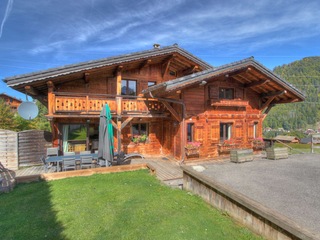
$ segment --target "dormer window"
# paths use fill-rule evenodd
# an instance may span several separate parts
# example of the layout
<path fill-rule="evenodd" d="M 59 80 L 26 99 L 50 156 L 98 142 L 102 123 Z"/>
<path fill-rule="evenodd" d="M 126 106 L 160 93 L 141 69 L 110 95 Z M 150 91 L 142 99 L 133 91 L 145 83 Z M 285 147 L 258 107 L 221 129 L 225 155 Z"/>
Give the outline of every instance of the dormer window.
<path fill-rule="evenodd" d="M 219 99 L 234 99 L 234 88 L 220 88 L 219 91 Z"/>

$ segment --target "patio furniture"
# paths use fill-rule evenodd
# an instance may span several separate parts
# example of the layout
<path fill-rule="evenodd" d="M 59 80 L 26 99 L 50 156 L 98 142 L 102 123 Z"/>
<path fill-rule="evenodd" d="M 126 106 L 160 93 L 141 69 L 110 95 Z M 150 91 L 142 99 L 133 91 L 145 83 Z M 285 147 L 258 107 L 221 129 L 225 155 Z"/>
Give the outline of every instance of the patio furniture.
<path fill-rule="evenodd" d="M 96 160 L 98 159 L 98 155 L 93 153 L 89 154 L 83 155 L 78 154 L 67 156 L 49 156 L 45 158 L 46 165 L 49 166 L 52 164 L 56 164 L 58 166 L 62 164 L 64 158 L 65 159 L 71 159 L 75 158 L 77 163 L 77 161 L 80 162 L 81 158 L 81 157 L 86 156 L 91 156 L 93 160 L 97 161 Z M 57 169 L 57 172 L 61 171 L 60 170 L 59 166 Z"/>
<path fill-rule="evenodd" d="M 81 150 L 80 155 L 87 154 L 91 154 L 91 151 L 82 151 Z"/>
<path fill-rule="evenodd" d="M 59 151 L 58 147 L 53 147 L 55 148 L 47 148 L 47 151 L 46 156 L 58 156 Z"/>
<path fill-rule="evenodd" d="M 75 155 L 75 152 L 64 152 L 64 154 L 62 155 L 66 156 L 70 156 Z"/>
<path fill-rule="evenodd" d="M 81 170 L 83 168 L 92 168 L 93 164 L 93 160 L 92 156 L 81 156 L 80 165 Z"/>
<path fill-rule="evenodd" d="M 76 158 L 74 157 L 72 158 L 63 158 L 62 161 L 62 171 L 71 170 L 69 169 L 76 170 Z"/>

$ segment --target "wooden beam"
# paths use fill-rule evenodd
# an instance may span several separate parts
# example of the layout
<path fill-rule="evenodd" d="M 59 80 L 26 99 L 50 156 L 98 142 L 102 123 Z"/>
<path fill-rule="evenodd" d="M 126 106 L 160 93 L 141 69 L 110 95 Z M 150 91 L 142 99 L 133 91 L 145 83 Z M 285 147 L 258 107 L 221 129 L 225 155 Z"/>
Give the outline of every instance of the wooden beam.
<path fill-rule="evenodd" d="M 151 64 L 152 60 L 150 59 L 146 60 L 139 66 L 139 71 L 143 68 L 150 64 Z"/>
<path fill-rule="evenodd" d="M 123 65 L 122 67 L 121 65 L 117 67 L 115 72 L 116 76 L 117 95 L 121 95 L 121 89 L 122 85 L 121 83 L 122 79 L 122 75 Z"/>
<path fill-rule="evenodd" d="M 85 72 L 83 77 L 84 81 L 86 84 L 89 83 L 89 79 L 90 73 L 86 72 Z"/>
<path fill-rule="evenodd" d="M 56 87 L 55 86 L 52 81 L 48 81 L 46 82 L 49 89 L 51 88 L 52 90 Z"/>
<path fill-rule="evenodd" d="M 271 81 L 267 79 L 264 80 L 262 80 L 254 82 L 249 83 L 244 85 L 245 88 L 249 88 L 257 86 L 263 85 Z"/>
<path fill-rule="evenodd" d="M 180 116 L 179 115 L 167 101 L 161 101 L 170 112 L 178 122 L 181 122 L 182 121 L 182 117 Z"/>
<path fill-rule="evenodd" d="M 279 96 L 287 93 L 287 91 L 285 90 L 281 91 L 278 91 L 266 93 L 261 94 L 261 98 L 268 97 Z"/>
<path fill-rule="evenodd" d="M 276 96 L 272 96 L 274 97 L 267 98 L 269 99 L 264 103 L 263 104 L 260 108 L 260 109 L 264 109 L 265 108 L 274 100 Z"/>
<path fill-rule="evenodd" d="M 195 72 L 199 69 L 199 66 L 195 65 L 187 69 L 182 72 L 183 75 L 189 75 Z"/>
<path fill-rule="evenodd" d="M 175 55 L 173 55 L 169 56 L 169 57 L 165 59 L 164 63 L 162 65 L 162 79 L 168 71 L 170 65 L 172 60 L 173 60 L 174 56 Z"/>
<path fill-rule="evenodd" d="M 29 86 L 25 86 L 25 89 L 28 94 L 35 96 L 39 95 L 39 91 L 33 87 L 28 85 Z"/>
<path fill-rule="evenodd" d="M 132 117 L 128 117 L 121 125 L 121 130 L 126 127 L 126 125 L 134 118 Z"/>
<path fill-rule="evenodd" d="M 275 106 L 275 104 L 270 104 L 267 108 L 265 112 L 264 110 L 264 114 L 268 114 L 271 109 L 271 108 Z"/>

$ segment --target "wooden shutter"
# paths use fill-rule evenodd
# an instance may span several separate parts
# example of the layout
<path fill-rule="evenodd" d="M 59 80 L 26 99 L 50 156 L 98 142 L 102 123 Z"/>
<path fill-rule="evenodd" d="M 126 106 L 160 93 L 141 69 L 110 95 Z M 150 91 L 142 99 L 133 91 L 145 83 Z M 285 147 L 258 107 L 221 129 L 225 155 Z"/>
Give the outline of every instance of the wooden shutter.
<path fill-rule="evenodd" d="M 219 121 L 215 121 L 210 124 L 210 138 L 211 144 L 217 144 L 219 143 L 220 133 L 220 128 Z"/>
<path fill-rule="evenodd" d="M 204 126 L 202 125 L 196 125 L 195 128 L 195 134 L 194 132 L 195 141 L 197 141 L 202 142 L 204 137 Z"/>
<path fill-rule="evenodd" d="M 255 125 L 254 121 L 250 121 L 249 123 L 248 121 L 248 141 L 252 141 L 254 137 L 253 138 L 254 130 L 254 123 Z"/>
<path fill-rule="evenodd" d="M 238 141 L 241 141 L 242 143 L 243 137 L 243 122 L 241 121 L 236 121 L 235 124 L 235 129 L 234 134 L 235 134 L 234 138 Z"/>

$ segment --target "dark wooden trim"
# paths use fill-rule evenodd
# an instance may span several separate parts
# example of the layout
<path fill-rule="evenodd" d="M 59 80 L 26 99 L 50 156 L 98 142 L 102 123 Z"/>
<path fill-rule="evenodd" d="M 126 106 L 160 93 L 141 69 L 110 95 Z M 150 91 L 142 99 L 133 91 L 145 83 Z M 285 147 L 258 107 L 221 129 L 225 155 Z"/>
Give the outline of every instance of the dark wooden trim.
<path fill-rule="evenodd" d="M 163 100 L 161 100 L 161 101 L 170 112 L 178 122 L 181 122 L 182 120 L 181 116 L 179 116 L 179 115 L 173 107 L 167 102 Z"/>
<path fill-rule="evenodd" d="M 257 86 L 263 85 L 271 81 L 266 79 L 264 80 L 262 80 L 254 82 L 249 83 L 244 85 L 245 88 L 249 88 Z"/>
<path fill-rule="evenodd" d="M 262 99 L 263 98 L 268 97 L 279 96 L 284 94 L 288 92 L 285 90 L 281 91 L 279 91 L 264 93 L 260 95 Z"/>

